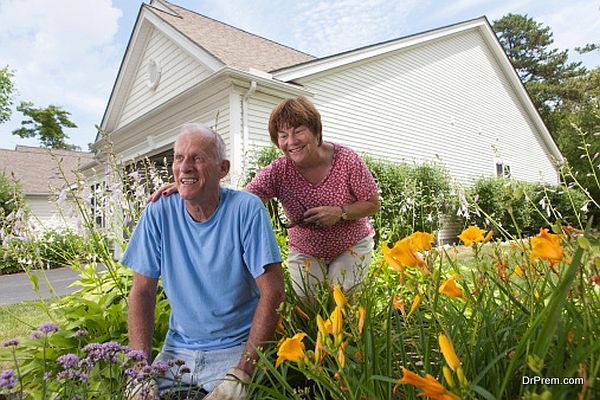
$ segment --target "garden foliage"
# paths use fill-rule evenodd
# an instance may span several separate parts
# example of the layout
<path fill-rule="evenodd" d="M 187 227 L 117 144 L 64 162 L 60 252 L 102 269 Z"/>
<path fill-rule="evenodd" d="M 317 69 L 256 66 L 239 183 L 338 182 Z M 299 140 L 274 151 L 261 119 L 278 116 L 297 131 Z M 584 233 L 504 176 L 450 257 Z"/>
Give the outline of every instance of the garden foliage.
<path fill-rule="evenodd" d="M 557 211 L 560 203 L 546 187 L 543 191 L 548 210 L 540 205 L 541 187 L 530 192 L 505 180 L 502 187 L 510 196 L 497 198 L 496 182 L 480 184 L 478 200 L 474 191 L 460 202 L 468 215 L 484 215 L 480 226 L 470 226 L 459 237 L 464 247 L 434 247 L 436 228 L 450 193 L 444 172 L 431 165 L 419 166 L 394 165 L 367 159 L 381 188 L 382 209 L 374 224 L 388 242 L 378 246 L 365 282 L 345 294 L 324 284 L 299 298 L 291 288 L 291 280 L 286 279 L 287 298 L 280 308 L 280 322 L 274 343 L 262 352 L 250 390 L 252 399 L 415 399 L 422 395 L 436 399 L 483 398 L 595 398 L 599 397 L 600 348 L 598 344 L 600 312 L 600 245 L 598 236 L 583 230 L 584 217 L 570 187 L 561 188 L 573 209 Z M 149 366 L 134 369 L 137 356 L 124 347 L 127 340 L 127 299 L 132 273 L 116 261 L 140 215 L 150 191 L 164 182 L 160 173 L 150 166 L 145 172 L 124 170 L 110 157 L 111 173 L 100 175 L 105 183 L 89 188 L 82 179 L 67 186 L 68 195 L 58 196 L 79 209 L 85 254 L 72 260 L 72 267 L 80 272 L 79 291 L 53 304 L 54 312 L 48 314 L 55 325 L 42 325 L 28 338 L 7 342 L 0 350 L 0 360 L 14 360 L 15 367 L 0 373 L 0 395 L 17 398 L 23 393 L 29 398 L 125 398 L 127 378 L 146 379 L 154 373 Z M 155 315 L 154 355 L 158 351 L 168 327 L 169 305 L 160 286 Z M 537 217 L 519 214 L 524 203 L 545 221 L 532 238 L 512 238 L 512 228 L 524 235 Z M 27 242 L 34 236 L 22 219 L 13 219 L 12 239 Z M 522 378 L 539 376 L 574 379 L 566 384 L 522 384 Z M 41 252 L 24 245 L 22 255 L 32 268 L 41 266 Z M 515 200 L 507 218 L 499 211 Z M 285 230 L 277 234 L 282 245 L 285 241 Z M 593 206 L 593 199 L 586 197 L 587 204 Z"/>
<path fill-rule="evenodd" d="M 90 252 L 83 238 L 71 229 L 65 229 L 63 230 L 50 230 L 37 234 L 33 241 L 25 242 L 16 238 L 9 239 L 0 250 L 0 257 L 3 261 L 0 265 L 0 275 L 20 272 L 24 272 L 24 264 L 32 262 L 32 258 L 24 256 L 24 254 L 36 253 L 37 268 L 49 269 L 63 267 L 70 267 L 81 261 L 80 259 Z M 30 264 L 25 268 L 31 268 Z"/>
<path fill-rule="evenodd" d="M 11 229 L 11 226 L 3 226 L 8 224 L 7 217 L 14 211 L 24 208 L 24 203 L 22 191 L 19 182 L 12 177 L 8 176 L 4 171 L 0 171 L 0 226 L 6 230 Z"/>
<path fill-rule="evenodd" d="M 531 184 L 503 178 L 484 177 L 476 180 L 473 186 L 464 190 L 465 200 L 471 205 L 470 212 L 458 214 L 464 225 L 475 225 L 516 237 L 533 235 L 543 226 L 548 226 L 558 221 L 564 225 L 580 226 L 585 219 L 589 200 L 583 192 L 575 187 L 568 189 L 564 186 L 554 186 L 542 184 Z"/>

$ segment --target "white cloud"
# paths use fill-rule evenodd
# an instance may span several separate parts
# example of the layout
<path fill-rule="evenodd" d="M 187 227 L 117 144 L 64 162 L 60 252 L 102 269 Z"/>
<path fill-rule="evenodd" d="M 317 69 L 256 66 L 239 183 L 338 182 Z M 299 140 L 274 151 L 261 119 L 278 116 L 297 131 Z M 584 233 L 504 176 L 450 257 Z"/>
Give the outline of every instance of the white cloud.
<path fill-rule="evenodd" d="M 71 112 L 74 120 L 82 120 L 92 126 L 80 127 L 89 131 L 101 116 L 113 83 L 121 55 L 118 46 L 113 41 L 118 29 L 117 23 L 123 12 L 114 7 L 111 0 L 56 0 L 51 2 L 46 0 L 0 0 L 0 60 L 16 71 L 14 80 L 18 91 L 18 101 L 24 100 L 31 101 L 38 106 L 56 104 Z M 21 117 L 13 114 L 13 124 Z M 3 126 L 3 130 L 13 130 Z"/>
<path fill-rule="evenodd" d="M 600 41 L 600 1 L 572 1 L 568 3 L 557 2 L 557 6 L 552 12 L 548 12 L 541 14 L 539 18 L 548 26 L 550 26 L 554 34 L 554 45 L 560 49 L 572 48 L 582 46 L 592 41 L 591 38 L 595 38 L 596 42 Z M 558 4 L 561 4 L 559 9 Z"/>
<path fill-rule="evenodd" d="M 295 16 L 292 34 L 299 47 L 309 49 L 312 54 L 323 56 L 377 43 L 386 40 L 395 38 L 412 32 L 405 29 L 407 17 L 418 7 L 419 2 L 415 0 L 392 1 L 380 0 L 343 0 L 339 1 L 302 2 L 298 4 Z"/>
<path fill-rule="evenodd" d="M 435 10 L 435 14 L 440 15 L 445 17 L 443 18 L 450 18 L 454 17 L 459 14 L 472 9 L 475 7 L 480 7 L 489 0 L 459 0 L 457 1 L 452 1 L 447 3 L 445 7 Z"/>

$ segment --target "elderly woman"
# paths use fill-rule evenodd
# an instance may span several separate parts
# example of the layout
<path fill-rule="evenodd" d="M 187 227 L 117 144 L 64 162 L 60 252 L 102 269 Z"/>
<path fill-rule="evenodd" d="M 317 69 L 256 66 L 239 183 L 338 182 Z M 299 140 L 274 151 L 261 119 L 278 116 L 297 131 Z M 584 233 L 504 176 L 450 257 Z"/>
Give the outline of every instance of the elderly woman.
<path fill-rule="evenodd" d="M 294 283 L 294 290 L 302 296 L 310 295 L 309 291 L 318 282 L 323 280 L 325 270 L 331 286 L 339 284 L 346 290 L 360 284 L 368 269 L 374 244 L 373 237 L 374 231 L 367 217 L 375 213 L 379 208 L 378 186 L 363 160 L 353 150 L 341 145 L 323 141 L 321 117 L 314 105 L 306 98 L 302 96 L 281 101 L 273 110 L 270 116 L 268 129 L 272 141 L 284 154 L 261 170 L 248 185 L 246 189 L 259 197 L 265 202 L 276 197 L 281 203 L 288 219 L 288 269 Z M 168 194 L 176 190 L 173 185 L 158 191 L 150 199 L 154 201 L 162 194 Z"/>
<path fill-rule="evenodd" d="M 322 280 L 325 269 L 331 285 L 340 284 L 347 290 L 361 282 L 369 266 L 373 247 L 373 229 L 367 218 L 378 210 L 379 201 L 377 184 L 362 159 L 350 149 L 341 145 L 323 141 L 320 114 L 312 103 L 305 96 L 282 101 L 274 108 L 270 116 L 268 129 L 272 141 L 284 154 L 261 170 L 249 184 L 246 189 L 260 197 L 264 202 L 275 197 L 280 201 L 289 221 L 288 254 L 287 264 L 296 292 L 303 292 L 305 284 L 310 288 L 318 280 Z"/>

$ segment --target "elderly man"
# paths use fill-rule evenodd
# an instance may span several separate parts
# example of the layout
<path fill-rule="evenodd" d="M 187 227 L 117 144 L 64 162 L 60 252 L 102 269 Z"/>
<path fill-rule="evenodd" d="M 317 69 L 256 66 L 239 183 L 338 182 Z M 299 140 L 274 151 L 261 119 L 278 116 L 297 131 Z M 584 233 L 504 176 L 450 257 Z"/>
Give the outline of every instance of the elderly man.
<path fill-rule="evenodd" d="M 154 322 L 154 311 L 158 278 L 162 276 L 162 283 L 172 309 L 168 334 L 158 360 L 183 359 L 191 372 L 182 376 L 185 385 L 200 386 L 210 392 L 205 400 L 242 399 L 246 397 L 246 383 L 250 380 L 257 348 L 272 338 L 278 319 L 276 309 L 285 297 L 280 255 L 267 213 L 260 199 L 249 193 L 221 187 L 219 181 L 228 174 L 230 163 L 225 158 L 225 146 L 219 135 L 203 125 L 185 125 L 175 142 L 174 151 L 173 174 L 179 194 L 163 198 L 147 207 L 131 239 L 121 262 L 135 271 L 129 299 L 129 342 L 131 348 L 141 350 L 150 357 Z M 161 391 L 174 384 L 176 371 L 181 366 L 176 366 L 157 382 Z"/>

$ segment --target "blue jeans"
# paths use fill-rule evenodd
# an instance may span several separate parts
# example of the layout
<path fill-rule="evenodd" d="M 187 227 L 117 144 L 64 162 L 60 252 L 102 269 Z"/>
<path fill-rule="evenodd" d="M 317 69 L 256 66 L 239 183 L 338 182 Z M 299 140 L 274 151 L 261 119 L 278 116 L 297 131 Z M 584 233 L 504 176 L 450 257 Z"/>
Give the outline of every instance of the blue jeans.
<path fill-rule="evenodd" d="M 171 348 L 163 347 L 162 351 L 156 356 L 155 362 L 160 360 L 166 362 L 170 360 L 182 360 L 191 373 L 181 374 L 179 372 L 182 367 L 176 365 L 170 368 L 163 377 L 158 378 L 159 390 L 172 389 L 177 389 L 180 384 L 184 388 L 191 386 L 198 386 L 203 388 L 209 392 L 215 388 L 223 379 L 230 368 L 237 366 L 242 356 L 243 351 L 245 347 L 245 343 L 230 348 L 214 350 L 193 350 L 177 348 Z M 178 373 L 181 378 L 175 378 Z"/>

